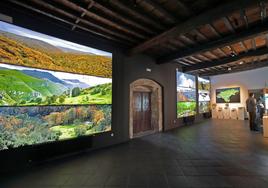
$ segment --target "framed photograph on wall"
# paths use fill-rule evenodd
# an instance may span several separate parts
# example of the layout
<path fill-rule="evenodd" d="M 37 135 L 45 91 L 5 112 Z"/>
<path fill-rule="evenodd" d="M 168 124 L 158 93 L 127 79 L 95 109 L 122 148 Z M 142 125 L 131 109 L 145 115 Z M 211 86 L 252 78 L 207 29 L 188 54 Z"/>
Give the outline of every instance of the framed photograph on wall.
<path fill-rule="evenodd" d="M 210 87 L 211 89 L 210 81 L 209 79 L 205 79 L 200 77 L 198 77 L 198 107 L 199 113 L 206 113 L 210 111 Z"/>
<path fill-rule="evenodd" d="M 216 89 L 216 103 L 240 103 L 241 99 L 240 98 L 240 87 L 236 87 L 232 88 L 226 88 Z"/>

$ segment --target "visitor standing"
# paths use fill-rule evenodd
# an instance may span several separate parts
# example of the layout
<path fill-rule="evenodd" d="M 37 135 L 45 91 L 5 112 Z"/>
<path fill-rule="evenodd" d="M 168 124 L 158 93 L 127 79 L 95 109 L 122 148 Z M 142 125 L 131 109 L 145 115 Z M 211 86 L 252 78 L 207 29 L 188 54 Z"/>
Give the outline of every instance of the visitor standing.
<path fill-rule="evenodd" d="M 265 112 L 265 108 L 264 103 L 262 99 L 262 97 L 260 97 L 257 102 L 257 111 L 258 109 L 257 117 L 258 121 L 256 122 L 258 122 L 258 126 L 264 124 L 262 122 L 263 116 Z"/>
<path fill-rule="evenodd" d="M 246 101 L 246 107 L 249 114 L 249 120 L 250 130 L 255 131 L 257 131 L 256 124 L 255 125 L 256 113 L 256 98 L 255 100 L 254 95 L 255 94 L 251 93 L 250 92 L 249 97 Z"/>

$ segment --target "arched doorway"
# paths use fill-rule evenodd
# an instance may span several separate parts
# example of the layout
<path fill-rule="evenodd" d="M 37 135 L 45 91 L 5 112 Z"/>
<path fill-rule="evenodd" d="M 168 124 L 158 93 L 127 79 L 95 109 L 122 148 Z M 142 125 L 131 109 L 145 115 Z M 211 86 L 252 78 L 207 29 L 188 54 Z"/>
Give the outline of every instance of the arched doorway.
<path fill-rule="evenodd" d="M 158 132 L 162 131 L 163 127 L 162 122 L 163 124 L 162 109 L 162 89 L 160 85 L 154 81 L 149 79 L 138 79 L 130 84 L 130 100 L 129 111 L 130 115 L 129 120 L 129 134 L 131 139 L 137 137 L 154 133 L 154 132 Z"/>

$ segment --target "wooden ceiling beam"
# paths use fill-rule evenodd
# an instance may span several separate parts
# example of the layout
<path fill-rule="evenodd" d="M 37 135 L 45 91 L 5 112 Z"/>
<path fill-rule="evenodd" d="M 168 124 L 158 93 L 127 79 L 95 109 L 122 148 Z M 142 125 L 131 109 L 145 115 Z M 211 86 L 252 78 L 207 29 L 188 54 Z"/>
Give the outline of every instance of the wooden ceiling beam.
<path fill-rule="evenodd" d="M 136 2 L 137 4 L 144 3 L 148 4 L 158 11 L 165 17 L 167 18 L 174 23 L 177 23 L 178 21 L 176 17 L 171 14 L 160 5 L 152 0 L 136 0 Z"/>
<path fill-rule="evenodd" d="M 243 40 L 242 42 L 241 40 L 240 45 L 244 50 L 246 52 L 248 52 L 248 50 Z"/>
<path fill-rule="evenodd" d="M 182 70 L 185 72 L 187 72 L 196 70 L 201 69 L 218 66 L 220 65 L 224 65 L 232 62 L 242 60 L 244 58 L 253 56 L 257 56 L 264 55 L 268 53 L 268 49 L 266 48 L 262 48 L 254 51 L 250 51 L 247 53 L 240 54 L 236 56 L 223 58 L 218 60 L 203 62 L 190 67 L 186 67 L 186 68 Z"/>
<path fill-rule="evenodd" d="M 217 67 L 213 67 L 211 68 L 217 71 L 220 69 Z"/>
<path fill-rule="evenodd" d="M 266 67 L 268 66 L 268 60 L 264 60 L 264 61 L 255 62 L 251 63 L 248 63 L 244 65 L 244 64 L 240 66 L 232 67 L 232 69 L 230 70 L 225 70 L 227 69 L 223 70 L 215 71 L 214 73 L 214 71 L 207 73 L 202 73 L 201 76 L 210 76 L 222 74 L 232 73 L 244 71 L 255 69 L 259 68 Z"/>
<path fill-rule="evenodd" d="M 201 62 L 203 61 L 193 56 L 189 56 L 189 58 L 195 61 L 200 63 Z"/>
<path fill-rule="evenodd" d="M 54 1 L 71 9 L 81 13 L 85 12 L 86 16 L 87 16 L 95 20 L 105 24 L 118 30 L 119 31 L 123 32 L 141 39 L 146 39 L 146 36 L 143 35 L 138 32 L 134 31 L 131 29 L 125 26 L 120 25 L 117 23 L 105 18 L 98 15 L 82 7 L 81 7 L 74 3 L 68 0 L 54 0 Z"/>
<path fill-rule="evenodd" d="M 268 35 L 265 35 L 266 46 L 268 49 Z"/>
<path fill-rule="evenodd" d="M 227 56 L 227 54 L 220 48 L 216 48 L 225 56 Z"/>
<path fill-rule="evenodd" d="M 261 2 L 260 3 L 260 9 L 261 11 L 260 16 L 263 23 L 266 19 L 267 17 L 267 9 L 266 5 L 263 1 Z"/>
<path fill-rule="evenodd" d="M 248 20 L 245 9 L 242 9 L 240 12 L 240 16 L 242 20 L 243 20 L 246 27 L 247 29 L 249 26 Z"/>
<path fill-rule="evenodd" d="M 212 24 L 207 24 L 207 25 L 212 32 L 213 32 L 216 37 L 220 38 L 221 36 L 221 35 Z"/>
<path fill-rule="evenodd" d="M 204 41 L 207 41 L 209 39 L 197 29 L 195 29 L 192 31 Z"/>
<path fill-rule="evenodd" d="M 133 42 L 134 42 L 131 38 L 125 37 L 122 34 L 121 36 L 116 33 L 97 25 L 95 25 L 89 22 L 85 22 L 85 23 L 90 25 L 91 26 L 104 32 L 105 33 L 95 31 L 90 28 L 85 27 L 78 25 L 60 17 L 56 16 L 44 11 L 28 5 L 21 2 L 22 1 L 14 0 L 8 0 L 11 2 L 15 4 L 25 8 L 29 10 L 33 11 L 51 18 L 69 25 L 74 26 L 80 29 L 105 38 L 108 39 L 128 45 L 130 44 L 126 42 L 128 41 Z M 49 9 L 59 13 L 71 19 L 75 20 L 79 18 L 60 9 L 58 9 L 54 7 L 51 5 L 46 4 L 45 7 Z M 35 1 L 39 3 L 39 4 L 43 6 L 44 4 L 41 3 L 44 1 L 38 0 L 32 0 L 32 2 Z M 119 38 L 117 38 L 113 36 L 117 36 Z M 122 38 L 122 40 L 118 39 L 121 38 Z M 127 41 L 123 41 L 126 40 L 128 40 Z"/>
<path fill-rule="evenodd" d="M 77 24 L 81 21 L 82 20 L 80 19 L 84 17 L 86 13 L 84 12 L 82 13 L 81 13 L 80 17 L 77 19 L 76 19 L 75 23 Z M 89 10 L 92 6 L 93 8 L 94 1 L 90 2 L 88 2 L 88 4 L 87 9 Z M 73 26 L 72 29 L 73 30 L 77 27 L 75 26 Z"/>
<path fill-rule="evenodd" d="M 154 27 L 155 28 L 161 30 L 165 30 L 165 26 L 164 26 L 159 22 L 158 22 L 151 18 L 131 8 L 127 6 L 118 0 L 108 0 L 109 4 L 113 7 L 117 9 L 126 13 L 132 17 L 134 17 L 147 24 Z"/>
<path fill-rule="evenodd" d="M 183 58 L 182 60 L 192 65 L 196 64 L 196 63 L 186 58 Z"/>
<path fill-rule="evenodd" d="M 165 45 L 165 48 L 167 48 L 173 51 L 176 51 L 177 49 L 177 48 L 174 44 L 170 43 L 169 43 Z"/>
<path fill-rule="evenodd" d="M 192 64 L 185 63 L 184 61 L 180 60 L 176 61 L 176 62 L 182 65 L 190 66 Z"/>
<path fill-rule="evenodd" d="M 184 35 L 180 35 L 179 38 L 187 43 L 191 45 L 195 45 L 197 43 L 188 37 Z"/>
<path fill-rule="evenodd" d="M 248 7 L 249 6 L 258 4 L 260 0 L 236 0 L 222 6 L 214 7 L 212 9 L 198 15 L 189 19 L 184 22 L 179 24 L 172 28 L 164 32 L 159 35 L 152 38 L 140 44 L 133 48 L 129 51 L 130 54 L 134 54 L 141 53 L 150 48 L 154 46 L 156 46 L 169 40 L 171 40 L 175 37 L 179 35 L 188 33 L 188 32 L 201 26 L 212 22 L 225 16 L 230 14 L 235 11 L 239 10 L 244 7 Z"/>
<path fill-rule="evenodd" d="M 190 49 L 188 49 L 171 54 L 157 59 L 157 63 L 159 64 L 166 63 L 174 59 L 180 58 L 191 55 L 203 53 L 207 51 L 210 51 L 217 48 L 221 48 L 230 45 L 246 40 L 247 40 L 260 35 L 268 34 L 268 30 L 267 29 L 268 25 L 268 21 L 264 23 L 259 25 L 257 25 L 251 29 L 241 31 L 218 39 L 201 45 L 199 45 Z"/>
<path fill-rule="evenodd" d="M 253 49 L 256 50 L 256 43 L 255 38 L 252 38 L 251 40 L 251 44 Z"/>
<path fill-rule="evenodd" d="M 184 3 L 180 0 L 177 0 L 176 2 L 181 9 L 183 9 L 183 12 L 187 13 L 187 16 L 189 16 L 193 14 L 192 10 Z"/>
<path fill-rule="evenodd" d="M 88 4 L 93 6 L 97 9 L 105 13 L 105 14 L 115 18 L 121 21 L 121 22 L 126 24 L 134 28 L 137 28 L 147 33 L 152 34 L 156 34 L 156 32 L 146 27 L 135 21 L 130 18 L 127 18 L 119 14 L 118 13 L 107 8 L 101 4 L 93 0 L 84 0 L 84 2 L 88 3 Z"/>
<path fill-rule="evenodd" d="M 213 57 L 217 59 L 219 58 L 214 52 L 210 51 L 207 52 Z"/>
<path fill-rule="evenodd" d="M 173 40 L 169 42 L 173 44 L 176 46 L 181 47 L 185 47 L 185 43 L 184 45 L 180 40 Z"/>
<path fill-rule="evenodd" d="M 229 18 L 225 16 L 225 17 L 222 18 L 226 27 L 227 27 L 230 32 L 235 33 L 235 31 L 234 27 L 233 27 L 231 22 L 230 22 Z"/>
<path fill-rule="evenodd" d="M 210 61 L 212 60 L 205 55 L 203 54 L 198 54 L 198 56 L 200 56 L 204 59 L 206 59 L 206 61 Z"/>

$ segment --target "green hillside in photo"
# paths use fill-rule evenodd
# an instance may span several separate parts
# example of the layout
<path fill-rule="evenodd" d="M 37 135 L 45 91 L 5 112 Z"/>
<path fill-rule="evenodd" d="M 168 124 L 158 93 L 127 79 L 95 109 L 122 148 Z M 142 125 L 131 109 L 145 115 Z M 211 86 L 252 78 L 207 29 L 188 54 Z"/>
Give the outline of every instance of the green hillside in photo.
<path fill-rule="evenodd" d="M 104 84 L 99 85 L 85 89 L 77 88 L 70 89 L 61 84 L 53 82 L 49 80 L 40 79 L 26 74 L 18 70 L 4 69 L 0 69 L 0 106 L 19 106 L 42 105 L 60 105 L 83 104 L 112 104 L 112 83 Z"/>
<path fill-rule="evenodd" d="M 6 70 L 0 69 L 0 95 L 2 99 L 0 102 L 1 105 L 15 105 L 22 104 L 20 105 L 26 104 L 26 102 L 31 100 L 34 98 L 57 95 L 61 94 L 64 90 L 56 84 L 52 83 L 54 82 L 47 81 L 40 79 L 35 78 L 22 73 L 20 71 L 14 70 Z"/>
<path fill-rule="evenodd" d="M 63 103 L 62 104 L 103 104 L 112 104 L 112 84 L 110 83 L 106 84 L 104 84 L 93 87 L 86 89 L 81 90 L 79 96 L 69 97 L 65 95 L 66 97 Z"/>
<path fill-rule="evenodd" d="M 177 117 L 179 118 L 183 117 L 192 116 L 196 114 L 196 102 L 177 102 Z"/>

